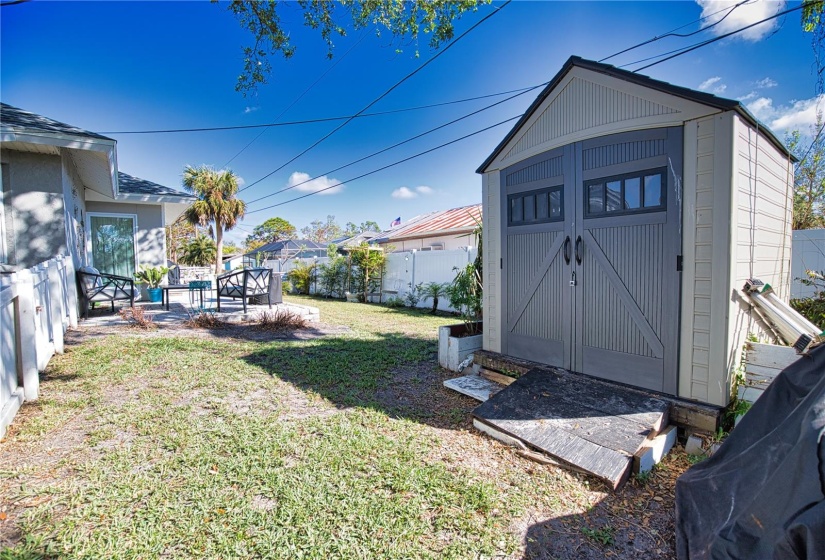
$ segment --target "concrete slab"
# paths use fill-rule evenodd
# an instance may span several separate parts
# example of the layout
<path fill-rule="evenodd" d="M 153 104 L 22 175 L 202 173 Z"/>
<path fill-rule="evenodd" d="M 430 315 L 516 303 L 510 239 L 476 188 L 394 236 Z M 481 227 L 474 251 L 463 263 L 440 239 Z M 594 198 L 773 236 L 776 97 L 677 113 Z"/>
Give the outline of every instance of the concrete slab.
<path fill-rule="evenodd" d="M 453 390 L 482 402 L 488 400 L 490 396 L 500 391 L 503 387 L 498 384 L 483 378 L 477 375 L 469 375 L 448 380 L 443 383 L 445 387 Z"/>

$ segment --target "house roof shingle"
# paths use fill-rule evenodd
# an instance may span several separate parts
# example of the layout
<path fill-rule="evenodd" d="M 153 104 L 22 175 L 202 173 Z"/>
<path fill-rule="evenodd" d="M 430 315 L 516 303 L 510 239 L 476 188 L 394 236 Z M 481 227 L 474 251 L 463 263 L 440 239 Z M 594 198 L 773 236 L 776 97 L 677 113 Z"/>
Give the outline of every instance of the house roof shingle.
<path fill-rule="evenodd" d="M 735 111 L 740 115 L 750 124 L 759 128 L 778 149 L 796 161 L 796 159 L 783 144 L 764 124 L 759 122 L 739 101 L 716 96 L 710 93 L 698 91 L 659 80 L 610 65 L 586 59 L 576 56 L 571 56 L 565 63 L 559 72 L 555 75 L 505 137 L 475 172 L 484 173 L 485 168 L 490 165 L 504 148 L 513 138 L 565 76 L 574 66 L 611 76 L 628 82 L 709 106 L 725 111 Z"/>
<path fill-rule="evenodd" d="M 195 200 L 194 196 L 150 181 L 132 176 L 123 172 L 118 172 L 118 177 L 119 191 L 124 194 L 132 194 L 158 196 L 171 196 Z"/>
<path fill-rule="evenodd" d="M 115 140 L 99 134 L 18 108 L 4 103 L 0 103 L 0 129 L 23 133 L 47 133 L 100 139 L 115 142 Z"/>

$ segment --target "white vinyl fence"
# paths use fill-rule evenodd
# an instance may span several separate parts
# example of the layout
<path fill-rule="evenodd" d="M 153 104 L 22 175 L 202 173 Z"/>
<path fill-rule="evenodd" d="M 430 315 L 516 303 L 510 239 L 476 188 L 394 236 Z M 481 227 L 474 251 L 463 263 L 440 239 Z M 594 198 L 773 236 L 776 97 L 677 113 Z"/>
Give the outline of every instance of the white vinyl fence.
<path fill-rule="evenodd" d="M 70 256 L 54 258 L 28 269 L 0 276 L 0 438 L 4 435 L 7 428 L 23 401 L 37 399 L 39 391 L 39 372 L 44 370 L 53 354 L 63 352 L 63 336 L 68 326 L 77 326 L 78 308 L 74 266 Z"/>
<path fill-rule="evenodd" d="M 819 272 L 825 272 L 825 229 L 809 229 L 793 231 L 792 244 L 791 287 L 791 299 L 798 299 L 814 297 L 816 288 L 812 286 L 805 286 L 798 278 L 805 278 L 807 269 Z"/>
<path fill-rule="evenodd" d="M 469 250 L 464 249 L 429 251 L 414 251 L 391 253 L 387 255 L 387 267 L 383 279 L 382 298 L 383 302 L 392 297 L 404 298 L 411 290 L 412 286 L 434 282 L 445 284 L 451 283 L 455 277 L 457 268 L 462 268 L 475 259 L 477 252 L 476 247 Z M 263 265 L 277 272 L 287 273 L 295 267 L 297 262 L 325 264 L 331 259 L 327 257 L 291 259 L 285 261 L 275 260 L 266 260 Z M 438 309 L 444 311 L 456 311 L 450 307 L 446 296 L 439 298 Z M 432 301 L 422 298 L 417 307 L 427 308 L 432 306 Z M 316 282 L 310 285 L 310 293 L 316 293 Z"/>

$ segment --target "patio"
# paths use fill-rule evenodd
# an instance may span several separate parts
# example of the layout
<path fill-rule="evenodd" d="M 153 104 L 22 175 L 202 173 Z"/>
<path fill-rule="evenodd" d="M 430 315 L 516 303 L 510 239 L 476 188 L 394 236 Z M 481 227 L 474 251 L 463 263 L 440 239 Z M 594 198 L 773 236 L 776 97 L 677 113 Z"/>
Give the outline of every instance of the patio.
<path fill-rule="evenodd" d="M 248 304 L 244 314 L 242 300 L 221 298 L 221 311 L 217 313 L 217 301 L 214 290 L 204 292 L 203 311 L 215 314 L 216 318 L 228 323 L 239 324 L 254 322 L 264 313 L 272 313 L 285 310 L 294 315 L 302 317 L 308 322 L 313 323 L 320 321 L 320 313 L 317 307 L 287 302 L 272 305 L 272 309 L 266 304 Z M 176 325 L 182 323 L 201 312 L 199 297 L 195 291 L 191 296 L 189 291 L 169 291 L 169 307 L 167 311 L 165 304 L 148 302 L 145 298 L 135 302 L 135 307 L 143 308 L 145 313 L 157 325 Z M 126 321 L 120 316 L 119 309 L 128 308 L 128 303 L 118 302 L 114 314 L 108 304 L 103 304 L 90 311 L 88 319 L 81 321 L 80 326 L 126 325 Z"/>

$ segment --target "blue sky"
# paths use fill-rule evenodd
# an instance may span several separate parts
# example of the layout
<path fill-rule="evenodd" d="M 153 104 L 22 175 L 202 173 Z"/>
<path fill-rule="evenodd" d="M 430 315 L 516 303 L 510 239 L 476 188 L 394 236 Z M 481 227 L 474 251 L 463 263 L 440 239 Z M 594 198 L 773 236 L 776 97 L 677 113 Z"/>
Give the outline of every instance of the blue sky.
<path fill-rule="evenodd" d="M 185 165 L 230 166 L 248 186 L 273 171 L 339 125 L 340 121 L 271 128 L 233 159 L 261 130 L 135 135 L 113 133 L 119 131 L 247 125 L 271 122 L 325 72 L 329 73 L 278 120 L 291 121 L 352 115 L 436 53 L 423 42 L 417 59 L 412 45 L 399 53 L 387 37 L 377 38 L 373 31 L 354 31 L 337 41 L 334 60 L 325 59 L 326 48 L 317 33 L 302 27 L 297 6 L 285 6 L 283 14 L 298 51 L 291 60 L 273 59 L 274 76 L 252 96 L 245 97 L 233 90 L 242 66 L 242 47 L 251 43 L 223 2 L 34 2 L 4 7 L 0 12 L 0 99 L 9 104 L 116 138 L 121 171 L 177 188 Z M 481 179 L 474 171 L 512 126 L 503 125 L 417 159 L 353 182 L 349 179 L 522 113 L 540 90 L 535 90 L 408 144 L 332 174 L 333 169 L 506 97 L 502 96 L 441 107 L 356 119 L 310 152 L 240 194 L 248 202 L 282 189 L 304 177 L 326 176 L 318 180 L 248 205 L 248 216 L 228 238 L 239 241 L 257 224 L 273 216 L 282 216 L 300 228 L 331 213 L 340 224 L 373 220 L 386 227 L 399 214 L 404 220 L 424 212 L 481 202 Z M 370 110 L 385 111 L 456 100 L 533 86 L 551 79 L 571 54 L 598 60 L 685 24 L 681 34 L 701 29 L 700 17 L 733 6 L 735 2 L 546 2 L 513 1 Z M 722 40 L 641 72 L 661 80 L 741 100 L 781 137 L 794 128 L 806 130 L 815 120 L 817 97 L 810 37 L 801 31 L 798 11 L 753 29 L 747 36 Z M 618 66 L 680 48 L 759 20 L 798 3 L 760 1 L 739 6 L 720 25 L 689 38 L 666 38 L 607 61 Z M 457 35 L 501 5 L 499 1 L 463 18 L 457 25 Z M 344 186 L 264 211 L 265 206 L 281 203 L 343 180 Z"/>

